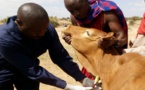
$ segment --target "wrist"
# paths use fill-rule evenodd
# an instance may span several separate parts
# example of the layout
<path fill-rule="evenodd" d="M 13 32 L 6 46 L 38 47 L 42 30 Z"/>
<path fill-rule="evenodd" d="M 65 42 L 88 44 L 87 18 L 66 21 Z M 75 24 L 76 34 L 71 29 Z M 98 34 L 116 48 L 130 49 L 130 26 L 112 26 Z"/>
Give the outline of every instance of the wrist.
<path fill-rule="evenodd" d="M 83 82 L 85 78 L 84 78 L 78 82 L 82 83 L 83 83 Z"/>
<path fill-rule="evenodd" d="M 63 89 L 68 90 L 69 88 L 70 87 L 72 86 L 70 84 L 66 84 L 66 87 Z"/>

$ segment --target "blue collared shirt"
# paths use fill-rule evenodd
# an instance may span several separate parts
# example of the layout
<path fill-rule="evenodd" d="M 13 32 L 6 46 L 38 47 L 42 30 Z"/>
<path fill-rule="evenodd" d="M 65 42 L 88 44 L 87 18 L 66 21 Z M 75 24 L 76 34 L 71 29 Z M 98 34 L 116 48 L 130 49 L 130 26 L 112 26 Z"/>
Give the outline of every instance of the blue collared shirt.
<path fill-rule="evenodd" d="M 18 70 L 18 72 L 22 73 L 29 78 L 43 83 L 52 85 L 58 87 L 63 88 L 66 86 L 66 82 L 63 80 L 55 76 L 39 65 L 39 61 L 38 57 L 44 53 L 48 50 L 49 52 L 49 54 L 53 62 L 56 64 L 68 74 L 74 78 L 78 81 L 82 80 L 85 76 L 83 75 L 79 69 L 77 64 L 73 62 L 71 57 L 70 57 L 68 53 L 61 44 L 56 31 L 54 27 L 50 24 L 48 26 L 47 30 L 45 34 L 41 39 L 37 40 L 33 40 L 23 37 L 14 21 L 17 17 L 15 16 L 8 19 L 7 23 L 4 24 L 0 26 L 0 65 L 1 63 L 4 67 L 9 69 L 11 67 L 10 71 L 12 68 Z M 1 62 L 6 61 L 7 61 L 9 65 L 5 65 Z M 1 78 L 1 73 L 0 76 Z"/>

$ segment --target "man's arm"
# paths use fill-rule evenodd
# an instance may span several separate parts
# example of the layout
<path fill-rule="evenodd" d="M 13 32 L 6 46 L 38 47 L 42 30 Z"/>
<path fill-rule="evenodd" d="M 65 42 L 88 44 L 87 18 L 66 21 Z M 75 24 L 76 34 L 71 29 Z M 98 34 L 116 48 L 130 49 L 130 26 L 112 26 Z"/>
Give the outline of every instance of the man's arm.
<path fill-rule="evenodd" d="M 51 58 L 55 64 L 56 64 L 68 74 L 74 78 L 75 78 L 76 81 L 80 81 L 84 79 L 85 77 L 79 69 L 78 65 L 74 62 L 73 61 L 72 59 L 66 50 L 61 43 L 57 34 L 56 30 L 51 26 L 49 28 L 51 39 L 51 41 L 49 49 L 49 53 Z"/>
<path fill-rule="evenodd" d="M 67 84 L 66 89 L 69 90 L 88 90 L 85 88 L 89 87 L 89 88 L 93 86 L 94 82 L 95 81 L 88 79 L 90 78 L 86 78 L 84 74 L 82 74 L 82 73 L 79 69 L 78 64 L 72 61 L 72 59 L 61 43 L 59 39 L 58 35 L 55 29 L 55 28 L 50 25 L 49 29 L 51 38 L 51 42 L 49 48 L 49 53 L 52 60 L 55 64 L 56 64 L 63 70 L 68 74 L 73 77 L 76 81 L 78 81 L 84 85 L 86 87 L 82 87 L 79 89 L 80 86 L 74 86 Z"/>
<path fill-rule="evenodd" d="M 28 55 L 27 54 L 19 45 L 11 41 L 6 41 L 8 40 L 2 39 L 0 37 L 0 55 L 11 64 L 11 67 L 15 67 L 13 68 L 18 70 L 18 71 L 26 76 L 31 79 L 40 82 L 47 84 L 48 84 L 61 88 L 65 88 L 66 84 L 67 83 L 63 80 L 57 77 L 50 73 L 46 70 L 43 67 L 39 66 L 39 62 L 37 58 L 34 58 Z"/>
<path fill-rule="evenodd" d="M 115 36 L 118 41 L 117 45 L 118 43 L 118 46 L 122 46 L 126 44 L 127 44 L 127 35 L 126 37 L 125 33 L 123 29 L 123 26 L 122 26 L 120 21 L 119 20 L 118 16 L 112 11 L 108 11 L 110 12 L 104 12 L 104 17 L 105 23 L 107 23 L 111 31 L 113 31 L 115 34 Z"/>

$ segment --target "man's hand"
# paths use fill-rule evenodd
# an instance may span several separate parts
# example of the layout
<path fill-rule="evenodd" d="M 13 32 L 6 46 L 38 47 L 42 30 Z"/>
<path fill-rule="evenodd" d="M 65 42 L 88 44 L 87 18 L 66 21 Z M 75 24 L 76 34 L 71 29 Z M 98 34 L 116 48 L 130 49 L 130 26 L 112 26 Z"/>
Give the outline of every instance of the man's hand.
<path fill-rule="evenodd" d="M 62 34 L 62 37 L 67 44 L 71 44 L 71 36 L 70 35 Z"/>
<path fill-rule="evenodd" d="M 94 83 L 94 80 L 92 80 L 88 78 L 84 78 L 82 82 L 83 86 L 88 87 L 93 87 Z"/>
<path fill-rule="evenodd" d="M 91 90 L 93 88 L 91 87 L 86 87 L 80 86 L 76 86 L 69 84 L 67 84 L 65 88 L 65 90 Z"/>
<path fill-rule="evenodd" d="M 90 78 L 87 78 L 83 79 L 82 83 L 84 87 L 92 87 L 92 89 L 90 90 L 102 90 L 101 83 L 102 82 L 96 82 L 98 83 L 94 84 L 94 80 L 88 79 Z"/>
<path fill-rule="evenodd" d="M 131 38 L 131 40 L 129 42 L 129 47 L 131 48 L 133 45 L 136 39 L 137 38 Z"/>

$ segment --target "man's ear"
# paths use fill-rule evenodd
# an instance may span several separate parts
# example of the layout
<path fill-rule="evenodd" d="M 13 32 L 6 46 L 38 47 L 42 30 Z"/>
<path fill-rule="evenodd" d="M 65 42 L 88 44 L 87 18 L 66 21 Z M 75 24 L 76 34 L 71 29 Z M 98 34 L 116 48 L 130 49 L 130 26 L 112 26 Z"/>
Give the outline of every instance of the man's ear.
<path fill-rule="evenodd" d="M 15 22 L 19 27 L 23 25 L 22 21 L 20 19 L 16 19 Z"/>

